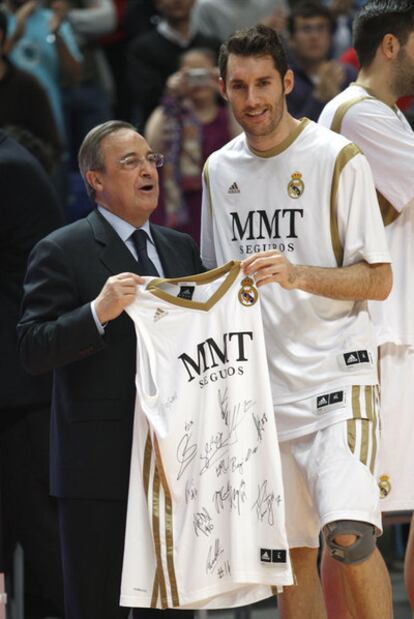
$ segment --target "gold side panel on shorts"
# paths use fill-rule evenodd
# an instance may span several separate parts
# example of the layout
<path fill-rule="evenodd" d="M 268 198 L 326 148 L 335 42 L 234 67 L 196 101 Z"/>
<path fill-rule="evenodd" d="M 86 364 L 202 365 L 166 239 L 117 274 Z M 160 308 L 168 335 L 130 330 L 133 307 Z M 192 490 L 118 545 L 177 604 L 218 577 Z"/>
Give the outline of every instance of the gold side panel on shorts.
<path fill-rule="evenodd" d="M 354 105 L 364 100 L 368 99 L 372 99 L 372 97 L 365 95 L 361 95 L 343 103 L 338 107 L 332 120 L 330 129 L 337 133 L 341 133 L 342 123 L 344 117 L 348 110 Z"/>
<path fill-rule="evenodd" d="M 369 438 L 370 424 L 371 422 L 366 419 L 361 419 L 359 422 L 361 429 L 361 442 L 360 457 L 360 461 L 365 465 L 367 465 L 368 455 L 369 442 Z"/>
<path fill-rule="evenodd" d="M 374 387 L 370 385 L 366 385 L 364 389 L 365 393 L 365 402 L 366 416 L 368 420 L 373 421 L 375 416 L 374 393 Z"/>
<path fill-rule="evenodd" d="M 157 469 L 156 469 L 154 474 L 153 485 L 153 513 L 152 518 L 154 543 L 157 561 L 157 578 L 159 583 L 161 596 L 161 604 L 162 608 L 168 608 L 168 603 L 165 580 L 163 571 L 161 554 L 160 531 L 160 481 Z"/>
<path fill-rule="evenodd" d="M 276 596 L 278 595 L 278 591 L 276 586 L 271 586 L 271 589 L 272 595 Z"/>
<path fill-rule="evenodd" d="M 355 419 L 359 419 L 361 418 L 360 397 L 360 386 L 354 386 L 356 385 L 352 386 L 352 404 L 353 418 Z"/>
<path fill-rule="evenodd" d="M 347 435 L 348 445 L 352 453 L 355 453 L 356 439 L 356 423 L 354 419 L 350 419 L 348 420 L 347 421 Z"/>
<path fill-rule="evenodd" d="M 375 413 L 374 416 L 372 423 L 372 450 L 371 455 L 370 466 L 369 467 L 372 474 L 374 474 L 376 462 L 377 448 L 377 417 Z"/>
<path fill-rule="evenodd" d="M 331 185 L 330 208 L 330 212 L 331 242 L 336 260 L 339 267 L 343 265 L 343 248 L 340 239 L 337 215 L 337 194 L 340 176 L 343 169 L 350 160 L 361 152 L 355 144 L 349 143 L 341 150 L 336 159 Z"/>
<path fill-rule="evenodd" d="M 400 214 L 390 202 L 377 190 L 377 196 L 379 204 L 384 225 L 385 226 L 389 225 L 398 218 Z"/>
<path fill-rule="evenodd" d="M 180 606 L 174 563 L 174 551 L 173 528 L 172 498 L 166 477 L 159 449 L 158 443 L 155 439 L 155 448 L 157 463 L 157 468 L 160 477 L 165 499 L 165 530 L 166 538 L 167 560 L 168 571 L 172 597 L 173 606 L 176 607 Z"/>

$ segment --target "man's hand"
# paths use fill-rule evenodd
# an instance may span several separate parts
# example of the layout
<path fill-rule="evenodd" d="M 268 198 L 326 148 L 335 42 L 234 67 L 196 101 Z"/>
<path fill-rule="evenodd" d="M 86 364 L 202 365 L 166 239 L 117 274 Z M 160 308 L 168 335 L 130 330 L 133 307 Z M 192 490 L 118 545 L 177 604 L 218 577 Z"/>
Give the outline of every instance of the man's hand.
<path fill-rule="evenodd" d="M 13 35 L 8 39 L 6 41 L 4 52 L 6 54 L 10 52 L 14 45 L 23 35 L 25 31 L 27 19 L 34 11 L 39 5 L 38 0 L 30 0 L 18 8 L 15 13 L 15 29 Z"/>
<path fill-rule="evenodd" d="M 341 86 L 345 78 L 345 70 L 343 65 L 339 62 L 335 60 L 331 60 L 324 63 L 321 67 L 318 74 L 319 76 L 319 82 L 315 88 L 314 95 L 317 99 L 323 102 L 327 102 L 337 95 L 341 91 Z"/>
<path fill-rule="evenodd" d="M 49 23 L 49 29 L 51 33 L 56 34 L 65 18 L 66 18 L 68 11 L 69 13 L 70 6 L 66 0 L 55 0 L 50 4 L 50 8 L 52 11 L 52 16 Z"/>
<path fill-rule="evenodd" d="M 143 284 L 145 280 L 136 274 L 126 272 L 110 277 L 109 277 L 95 301 L 95 308 L 97 316 L 102 325 L 118 317 L 127 306 L 135 300 L 137 285 Z"/>
<path fill-rule="evenodd" d="M 283 254 L 276 250 L 261 252 L 245 260 L 241 264 L 242 268 L 245 274 L 254 276 L 257 287 L 270 283 L 277 283 L 282 287 L 286 289 L 292 289 L 296 287 L 296 283 L 297 277 L 296 268 Z"/>

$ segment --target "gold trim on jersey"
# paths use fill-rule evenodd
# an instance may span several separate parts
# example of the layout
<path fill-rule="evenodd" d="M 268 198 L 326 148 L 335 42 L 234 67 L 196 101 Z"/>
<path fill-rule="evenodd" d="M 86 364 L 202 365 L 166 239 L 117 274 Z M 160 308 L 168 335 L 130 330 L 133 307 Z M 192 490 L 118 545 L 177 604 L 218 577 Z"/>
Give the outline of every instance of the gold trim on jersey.
<path fill-rule="evenodd" d="M 149 501 L 149 489 L 151 468 L 152 456 L 153 453 L 150 433 L 148 430 L 145 446 L 144 453 L 143 469 L 142 473 L 143 475 L 144 491 L 147 505 Z M 150 606 L 156 609 L 159 590 L 158 565 L 155 570 L 153 586 Z M 154 544 L 155 546 L 155 535 L 153 532 Z M 153 520 L 153 527 L 154 525 L 154 518 Z"/>
<path fill-rule="evenodd" d="M 209 311 L 225 294 L 234 282 L 240 271 L 240 261 L 230 261 L 221 267 L 210 270 L 204 273 L 195 275 L 168 279 L 162 278 L 151 280 L 147 286 L 147 290 L 157 297 L 174 305 L 180 306 L 192 309 L 197 309 L 205 311 Z M 174 297 L 160 288 L 165 282 L 171 284 L 185 282 L 194 283 L 198 285 L 206 284 L 214 281 L 227 273 L 229 274 L 207 302 L 192 301 L 187 299 Z"/>
<path fill-rule="evenodd" d="M 400 213 L 377 189 L 377 196 L 380 208 L 384 226 L 388 226 L 399 217 Z"/>
<path fill-rule="evenodd" d="M 153 536 L 157 560 L 157 579 L 159 583 L 161 598 L 161 604 L 162 608 L 168 608 L 168 603 L 165 580 L 162 565 L 160 534 L 160 480 L 157 467 L 154 473 L 153 483 L 152 508 L 152 514 Z"/>
<path fill-rule="evenodd" d="M 210 179 L 208 166 L 209 164 L 209 158 L 208 158 L 205 163 L 204 165 L 202 174 L 204 178 L 208 190 L 209 200 L 209 204 L 210 210 L 212 213 L 212 204 L 213 204 L 211 192 Z"/>
<path fill-rule="evenodd" d="M 144 452 L 143 475 L 145 496 L 148 504 L 148 496 L 150 476 L 150 472 L 152 452 L 152 447 L 150 435 L 148 431 Z"/>
<path fill-rule="evenodd" d="M 297 138 L 308 125 L 311 121 L 307 118 L 302 118 L 298 124 L 294 129 L 281 143 L 274 147 L 266 151 L 258 151 L 251 146 L 252 145 L 247 144 L 250 151 L 255 155 L 262 158 L 269 158 L 280 154 L 288 148 Z"/>
<path fill-rule="evenodd" d="M 390 108 L 395 112 L 398 112 L 399 107 L 395 104 L 391 105 L 386 101 L 376 94 L 376 92 L 372 89 L 358 82 L 354 82 L 349 85 L 354 85 L 359 87 L 365 90 L 371 98 L 379 100 Z"/>
<path fill-rule="evenodd" d="M 342 148 L 337 157 L 335 163 L 331 186 L 330 206 L 331 224 L 331 243 L 338 266 L 342 266 L 343 262 L 343 248 L 340 239 L 337 215 L 337 194 L 340 176 L 345 166 L 350 160 L 361 152 L 359 148 L 354 143 L 350 143 Z"/>
<path fill-rule="evenodd" d="M 372 97 L 368 95 L 360 95 L 341 104 L 337 109 L 332 120 L 330 129 L 335 132 L 340 134 L 341 132 L 343 119 L 348 110 L 354 105 L 364 100 L 368 99 L 372 99 Z"/>
<path fill-rule="evenodd" d="M 168 572 L 172 597 L 172 602 L 174 607 L 180 606 L 177 583 L 176 579 L 174 561 L 174 550 L 173 527 L 173 517 L 172 500 L 170 491 L 164 469 L 158 443 L 156 437 L 154 442 L 157 464 L 157 470 L 159 474 L 164 494 L 165 504 L 165 527 L 166 547 Z"/>
<path fill-rule="evenodd" d="M 354 105 L 362 101 L 370 99 L 378 99 L 371 90 L 357 83 L 355 85 L 362 87 L 369 95 L 360 95 L 341 104 L 337 109 L 331 123 L 331 130 L 337 133 L 341 133 L 343 119 L 348 110 Z M 377 196 L 381 212 L 384 225 L 386 226 L 392 223 L 400 214 L 396 208 L 377 190 Z"/>

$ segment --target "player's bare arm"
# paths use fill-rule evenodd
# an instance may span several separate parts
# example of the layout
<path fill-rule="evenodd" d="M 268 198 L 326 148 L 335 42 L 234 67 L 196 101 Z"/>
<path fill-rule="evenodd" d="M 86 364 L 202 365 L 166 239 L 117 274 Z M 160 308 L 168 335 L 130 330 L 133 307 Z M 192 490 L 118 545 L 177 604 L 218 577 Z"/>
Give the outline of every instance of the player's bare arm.
<path fill-rule="evenodd" d="M 134 301 L 136 295 L 137 285 L 143 284 L 145 280 L 141 277 L 133 273 L 125 272 L 108 278 L 98 296 L 95 300 L 95 307 L 98 319 L 103 324 L 118 317 L 127 306 Z"/>
<path fill-rule="evenodd" d="M 276 283 L 286 289 L 299 289 L 317 295 L 339 300 L 384 300 L 391 291 L 392 283 L 392 272 L 390 264 L 386 263 L 369 264 L 364 261 L 345 267 L 335 268 L 295 265 L 288 260 L 285 255 L 275 250 L 258 253 L 242 262 L 242 266 L 245 273 L 254 276 L 257 286 L 261 286 L 269 283 Z"/>

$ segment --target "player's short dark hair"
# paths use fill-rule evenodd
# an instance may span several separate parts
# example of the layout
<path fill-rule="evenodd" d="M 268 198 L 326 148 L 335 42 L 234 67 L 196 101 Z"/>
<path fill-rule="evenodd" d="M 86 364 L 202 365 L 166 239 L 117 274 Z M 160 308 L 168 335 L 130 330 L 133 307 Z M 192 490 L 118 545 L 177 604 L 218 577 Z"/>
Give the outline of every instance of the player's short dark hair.
<path fill-rule="evenodd" d="M 335 24 L 332 13 L 329 8 L 317 0 L 304 0 L 296 4 L 295 4 L 290 13 L 288 20 L 288 30 L 290 35 L 294 34 L 296 25 L 295 21 L 297 17 L 307 18 L 322 17 L 326 19 L 330 25 L 331 32 L 334 30 Z"/>
<path fill-rule="evenodd" d="M 280 74 L 282 79 L 285 75 L 288 68 L 288 63 L 285 49 L 281 38 L 275 30 L 263 25 L 259 24 L 250 28 L 237 31 L 233 34 L 221 45 L 220 49 L 218 62 L 220 75 L 224 81 L 226 78 L 228 59 L 230 54 L 247 57 L 254 56 L 258 57 L 268 55 L 272 57 L 275 67 Z"/>
<path fill-rule="evenodd" d="M 383 39 L 386 34 L 392 34 L 397 38 L 402 46 L 406 43 L 410 34 L 414 29 L 414 5 L 413 0 L 368 0 L 355 17 L 353 27 L 353 44 L 361 67 L 366 67 L 370 65 L 374 59 L 377 50 Z"/>

